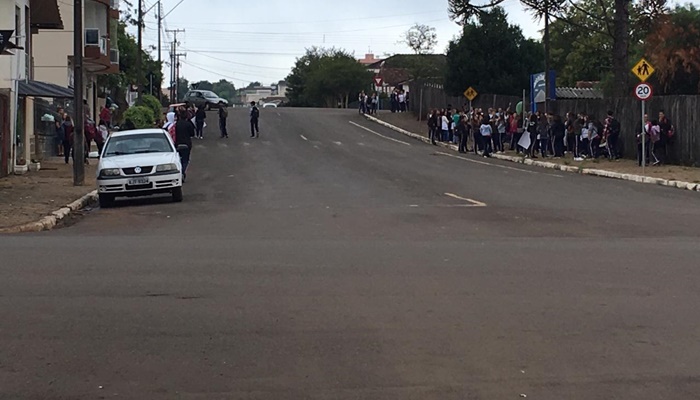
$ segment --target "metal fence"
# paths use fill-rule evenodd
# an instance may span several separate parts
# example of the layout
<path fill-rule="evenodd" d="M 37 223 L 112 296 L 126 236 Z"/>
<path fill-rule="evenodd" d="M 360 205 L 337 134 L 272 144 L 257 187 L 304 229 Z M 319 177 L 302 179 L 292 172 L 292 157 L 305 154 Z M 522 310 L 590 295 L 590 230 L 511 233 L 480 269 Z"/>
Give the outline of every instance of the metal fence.
<path fill-rule="evenodd" d="M 651 120 L 657 119 L 660 110 L 664 110 L 666 115 L 670 118 L 675 128 L 675 137 L 667 147 L 667 160 L 672 163 L 695 166 L 700 166 L 700 96 L 664 96 L 653 98 L 647 102 L 646 110 Z M 616 117 L 621 122 L 623 153 L 625 158 L 635 159 L 637 147 L 636 135 L 641 128 L 641 103 L 630 95 L 631 98 L 563 100 L 553 101 L 550 107 L 552 111 L 563 116 L 568 112 L 579 113 L 584 112 L 601 120 L 606 117 L 608 111 L 613 111 Z M 445 108 L 449 105 L 459 108 L 470 103 L 465 97 L 448 96 L 440 84 L 417 84 L 412 87 L 411 94 L 410 110 L 424 118 L 430 108 Z M 472 107 L 485 108 L 514 108 L 521 98 L 513 96 L 481 94 L 472 102 Z M 525 103 L 526 110 L 530 109 L 529 104 Z"/>

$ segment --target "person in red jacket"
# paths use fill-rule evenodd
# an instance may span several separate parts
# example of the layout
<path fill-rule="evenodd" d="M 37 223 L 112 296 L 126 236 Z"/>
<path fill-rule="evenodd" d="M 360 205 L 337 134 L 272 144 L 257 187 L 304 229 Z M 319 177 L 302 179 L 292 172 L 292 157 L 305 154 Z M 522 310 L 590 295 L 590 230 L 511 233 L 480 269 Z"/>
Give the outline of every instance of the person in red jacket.
<path fill-rule="evenodd" d="M 109 128 L 111 127 L 111 110 L 106 106 L 104 106 L 101 111 L 99 116 L 100 120 L 100 121 L 104 122 L 108 129 Z"/>

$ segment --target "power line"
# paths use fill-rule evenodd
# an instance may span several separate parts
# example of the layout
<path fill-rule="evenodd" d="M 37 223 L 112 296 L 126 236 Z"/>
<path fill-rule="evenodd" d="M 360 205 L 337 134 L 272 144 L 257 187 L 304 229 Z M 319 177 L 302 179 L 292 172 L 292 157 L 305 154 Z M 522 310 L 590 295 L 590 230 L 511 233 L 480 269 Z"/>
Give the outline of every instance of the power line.
<path fill-rule="evenodd" d="M 206 69 L 206 68 L 199 67 L 188 62 L 181 62 L 186 65 L 188 65 L 194 68 L 217 75 L 222 77 L 241 82 L 246 83 L 251 83 L 254 81 L 249 81 L 230 76 Z"/>
<path fill-rule="evenodd" d="M 236 71 L 230 71 L 238 75 L 247 76 L 255 78 L 257 78 L 262 75 L 253 75 L 240 72 Z M 203 69 L 204 67 L 196 63 L 194 63 L 190 61 L 189 60 L 186 64 L 194 67 L 197 68 Z M 272 77 L 272 75 L 263 75 L 267 77 Z M 208 71 L 214 73 L 216 72 L 210 71 Z"/>
<path fill-rule="evenodd" d="M 197 49 L 200 51 L 206 51 L 207 53 L 218 54 L 234 54 L 257 55 L 261 55 L 284 56 L 300 56 L 304 54 L 304 52 L 292 53 L 270 52 L 265 52 L 243 51 L 229 51 L 219 50 L 201 49 Z M 186 51 L 192 51 L 189 49 L 182 49 Z"/>
<path fill-rule="evenodd" d="M 189 49 L 188 52 L 204 56 L 215 60 L 237 65 L 255 68 L 267 69 L 280 70 L 289 70 L 292 68 L 275 67 L 271 67 L 255 65 L 241 63 L 235 62 L 228 60 L 211 56 L 203 52 L 194 51 Z"/>
<path fill-rule="evenodd" d="M 276 25 L 307 24 L 330 23 L 354 21 L 360 21 L 380 19 L 395 18 L 420 15 L 440 14 L 444 14 L 444 11 L 435 11 L 431 12 L 427 12 L 386 16 L 364 17 L 353 18 L 332 20 L 302 21 L 265 22 L 233 22 L 211 23 L 194 23 L 188 22 L 180 24 L 181 23 L 176 23 L 173 25 L 185 25 L 188 27 L 195 25 L 205 25 L 209 26 L 216 25 Z"/>
<path fill-rule="evenodd" d="M 364 28 L 348 30 L 330 31 L 298 32 L 261 32 L 239 31 L 234 31 L 211 29 L 207 29 L 191 28 L 190 30 L 197 32 L 206 32 L 226 34 L 262 35 L 267 36 L 277 36 L 282 35 L 286 36 L 295 35 L 297 36 L 302 35 L 329 35 L 337 33 L 350 33 L 368 31 L 374 31 L 386 29 L 390 29 L 410 26 L 415 25 L 412 23 L 410 24 L 405 24 L 388 26 Z M 433 22 L 442 21 L 445 19 L 439 19 L 435 20 L 425 21 L 426 23 Z"/>

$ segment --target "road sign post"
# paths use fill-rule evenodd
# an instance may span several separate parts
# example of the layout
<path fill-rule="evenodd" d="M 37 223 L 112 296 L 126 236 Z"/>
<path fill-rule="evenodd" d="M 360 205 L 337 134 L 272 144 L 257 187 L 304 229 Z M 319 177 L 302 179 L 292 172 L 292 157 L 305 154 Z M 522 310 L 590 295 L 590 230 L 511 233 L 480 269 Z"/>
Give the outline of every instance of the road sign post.
<path fill-rule="evenodd" d="M 655 70 L 651 64 L 646 59 L 642 58 L 632 69 L 632 73 L 641 81 L 635 88 L 634 94 L 641 102 L 641 119 L 642 123 L 641 142 L 641 155 L 642 173 L 645 174 L 646 160 L 646 136 L 644 116 L 646 112 L 646 101 L 652 97 L 653 93 L 653 87 L 649 84 L 645 83 L 648 78 L 653 74 Z"/>
<path fill-rule="evenodd" d="M 469 101 L 469 106 L 471 112 L 472 107 L 472 103 L 473 99 L 477 97 L 479 93 L 472 87 L 470 87 L 464 91 L 463 94 Z"/>

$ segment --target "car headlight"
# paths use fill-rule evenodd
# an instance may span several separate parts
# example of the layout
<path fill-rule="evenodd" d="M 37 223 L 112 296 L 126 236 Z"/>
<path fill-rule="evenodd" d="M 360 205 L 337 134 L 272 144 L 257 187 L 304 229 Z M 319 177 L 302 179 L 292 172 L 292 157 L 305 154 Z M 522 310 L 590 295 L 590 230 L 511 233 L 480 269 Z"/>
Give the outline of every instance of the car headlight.
<path fill-rule="evenodd" d="M 120 169 L 116 168 L 109 168 L 107 169 L 102 169 L 100 172 L 100 176 L 105 176 L 103 177 L 112 176 L 119 176 L 121 173 Z"/>
<path fill-rule="evenodd" d="M 169 163 L 171 164 L 162 164 L 157 166 L 156 168 L 156 172 L 162 172 L 173 171 L 177 171 L 178 169 L 177 165 L 173 163 Z"/>

